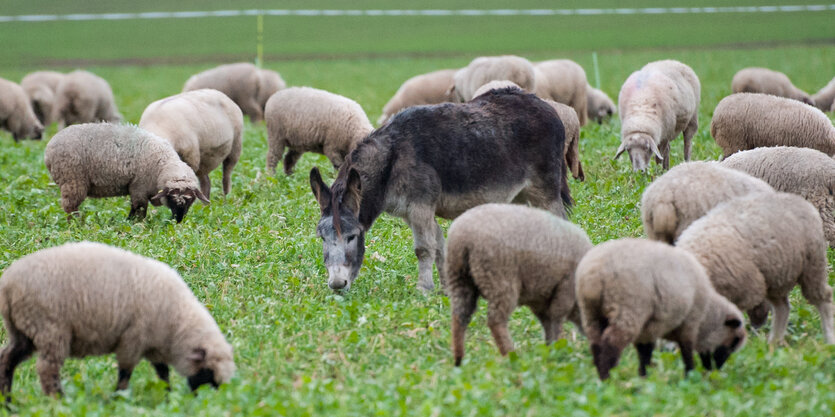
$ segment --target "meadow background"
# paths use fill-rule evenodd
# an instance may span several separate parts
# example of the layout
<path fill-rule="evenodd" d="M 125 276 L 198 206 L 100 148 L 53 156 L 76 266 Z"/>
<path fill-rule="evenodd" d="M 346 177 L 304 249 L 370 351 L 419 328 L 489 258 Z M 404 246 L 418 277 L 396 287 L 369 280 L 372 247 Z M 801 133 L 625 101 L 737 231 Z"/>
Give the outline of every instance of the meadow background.
<path fill-rule="evenodd" d="M 127 222 L 128 198 L 90 199 L 82 204 L 83 221 L 66 222 L 58 192 L 42 162 L 46 140 L 15 143 L 7 132 L 0 132 L 0 270 L 36 249 L 87 239 L 114 245 L 166 262 L 179 271 L 200 300 L 208 307 L 235 350 L 238 376 L 217 391 L 202 389 L 193 397 L 183 377 L 173 375 L 169 394 L 145 361 L 135 371 L 129 391 L 113 394 L 118 370 L 112 356 L 68 361 L 62 373 L 66 396 L 57 400 L 42 396 L 32 359 L 17 369 L 13 389 L 14 402 L 3 413 L 26 415 L 343 415 L 522 416 L 545 415 L 835 415 L 835 347 L 824 346 L 817 312 L 795 291 L 786 347 L 771 348 L 765 342 L 766 325 L 718 372 L 697 371 L 684 378 L 679 353 L 656 351 L 648 379 L 638 379 L 636 354 L 629 348 L 607 383 L 598 382 L 586 341 L 567 323 L 566 339 L 545 347 L 539 324 L 526 308 L 513 313 L 510 329 L 518 351 L 501 358 L 487 328 L 483 300 L 469 330 L 463 367 L 453 367 L 449 341 L 449 303 L 443 295 L 424 296 L 415 288 L 417 271 L 410 230 L 402 221 L 383 214 L 368 233 L 365 263 L 350 293 L 339 295 L 328 289 L 315 227 L 320 213 L 309 189 L 307 171 L 319 165 L 330 182 L 334 175 L 325 157 L 306 153 L 292 177 L 265 175 L 266 135 L 264 124 L 246 124 L 243 155 L 234 173 L 231 194 L 222 197 L 219 172 L 213 174 L 212 204 L 194 206 L 182 224 L 172 223 L 168 209 L 151 209 L 145 222 Z M 401 83 L 414 75 L 438 69 L 462 67 L 479 54 L 515 53 L 533 60 L 569 58 L 581 63 L 594 86 L 593 53 L 599 58 L 600 87 L 614 99 L 627 75 L 651 60 L 674 58 L 691 65 L 702 81 L 699 131 L 694 140 L 693 159 L 718 159 L 722 154 L 708 133 L 714 105 L 730 92 L 731 76 L 745 66 L 764 66 L 785 72 L 801 88 L 813 94 L 835 76 L 835 11 L 817 12 L 688 15 L 456 17 L 264 17 L 264 67 L 278 71 L 289 84 L 322 88 L 358 100 L 373 122 Z M 256 17 L 224 18 L 24 23 L 0 22 L 0 76 L 17 82 L 30 70 L 86 68 L 109 80 L 126 121 L 136 123 L 149 102 L 178 92 L 189 75 L 225 62 L 255 60 Z M 647 175 L 632 173 L 627 159 L 611 160 L 619 143 L 619 119 L 606 123 L 582 128 L 581 153 L 587 181 L 569 181 L 576 204 L 571 219 L 585 229 L 594 243 L 627 236 L 642 237 L 639 201 L 645 186 L 662 172 L 654 166 Z M 3 15 L 277 8 L 304 9 L 433 9 L 508 8 L 506 1 L 337 0 L 264 2 L 248 0 L 64 2 L 4 1 Z M 733 2 L 644 0 L 639 2 L 519 0 L 513 8 L 565 8 L 772 5 L 769 1 L 737 0 Z M 672 164 L 682 163 L 681 138 L 672 143 Z"/>

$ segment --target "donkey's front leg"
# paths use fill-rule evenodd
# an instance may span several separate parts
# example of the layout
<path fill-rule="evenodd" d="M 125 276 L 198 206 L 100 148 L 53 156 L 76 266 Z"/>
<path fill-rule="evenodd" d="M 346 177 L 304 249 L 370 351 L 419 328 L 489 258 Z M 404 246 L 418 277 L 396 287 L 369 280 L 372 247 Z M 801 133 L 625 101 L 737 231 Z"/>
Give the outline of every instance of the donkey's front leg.
<path fill-rule="evenodd" d="M 414 206 L 409 213 L 407 221 L 413 233 L 415 253 L 418 259 L 419 265 L 419 272 L 418 287 L 427 294 L 434 290 L 434 284 L 432 271 L 432 267 L 439 249 L 438 246 L 437 231 L 439 228 L 434 218 L 434 208 L 427 206 Z"/>

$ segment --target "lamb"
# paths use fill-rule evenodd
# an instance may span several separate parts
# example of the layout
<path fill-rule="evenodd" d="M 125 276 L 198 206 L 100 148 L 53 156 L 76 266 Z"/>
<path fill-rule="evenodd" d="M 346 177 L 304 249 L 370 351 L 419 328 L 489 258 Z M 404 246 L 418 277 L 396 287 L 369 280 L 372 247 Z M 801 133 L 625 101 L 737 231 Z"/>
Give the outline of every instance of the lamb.
<path fill-rule="evenodd" d="M 825 86 L 812 96 L 812 100 L 818 108 L 822 111 L 833 111 L 833 108 L 835 108 L 835 76 L 834 78 Z"/>
<path fill-rule="evenodd" d="M 579 327 L 579 317 L 574 295 L 574 271 L 580 258 L 593 246 L 583 229 L 544 210 L 524 206 L 507 204 L 484 204 L 468 210 L 453 222 L 449 230 L 446 251 L 446 291 L 449 296 L 452 310 L 452 343 L 456 366 L 460 366 L 464 353 L 465 332 L 480 296 L 488 300 L 488 324 L 502 356 L 514 348 L 507 327 L 509 317 L 518 304 L 526 305 L 533 311 L 543 326 L 546 343 L 551 343 L 560 337 L 564 319 L 569 318 Z"/>
<path fill-rule="evenodd" d="M 166 205 L 172 212 L 172 216 L 178 223 L 182 221 L 194 201 L 198 199 L 208 204 L 209 200 L 201 191 L 196 176 L 189 166 L 180 160 L 175 150 L 166 140 L 132 125 L 118 125 L 106 123 L 74 125 L 58 132 L 47 145 L 44 154 L 44 162 L 53 180 L 60 187 L 62 207 L 70 219 L 87 196 L 96 198 L 129 195 L 131 199 L 131 208 L 128 218 L 144 219 L 149 200 L 155 206 Z"/>
<path fill-rule="evenodd" d="M 744 311 L 759 307 L 767 300 L 775 315 L 769 338 L 770 344 L 782 341 L 785 333 L 790 309 L 788 295 L 793 287 L 799 283 L 804 297 L 819 310 L 826 344 L 835 344 L 835 331 L 833 324 L 832 290 L 828 283 L 826 243 L 819 214 L 812 204 L 794 194 L 778 192 L 774 193 L 756 193 L 731 200 L 716 207 L 685 230 L 677 242 L 677 246 L 693 254 L 705 268 L 716 290 Z"/>
<path fill-rule="evenodd" d="M 453 77 L 457 70 L 455 69 L 444 69 L 424 74 L 414 76 L 403 83 L 394 95 L 386 104 L 383 108 L 383 112 L 377 122 L 378 126 L 380 126 L 387 122 L 394 114 L 405 108 L 418 105 L 436 104 L 453 101 L 452 90 L 454 83 Z"/>
<path fill-rule="evenodd" d="M 600 124 L 617 112 L 614 102 L 601 90 L 589 86 L 587 90 L 587 109 L 588 117 L 596 121 Z"/>
<path fill-rule="evenodd" d="M 45 125 L 50 125 L 53 121 L 53 107 L 59 83 L 64 77 L 63 73 L 52 71 L 37 71 L 26 75 L 21 81 L 20 85 L 27 94 L 30 100 L 32 108 L 40 122 Z"/>
<path fill-rule="evenodd" d="M 535 94 L 541 98 L 553 100 L 568 105 L 574 109 L 582 127 L 587 123 L 588 116 L 587 105 L 588 101 L 587 94 L 588 83 L 585 72 L 582 67 L 572 60 L 563 59 L 539 62 L 534 66 L 536 82 Z"/>
<path fill-rule="evenodd" d="M 722 148 L 725 158 L 738 151 L 771 146 L 792 146 L 816 149 L 829 155 L 835 154 L 835 128 L 827 116 L 818 109 L 790 99 L 763 94 L 749 93 L 738 93 L 723 98 L 716 107 L 710 127 L 710 131 L 717 145 Z"/>
<path fill-rule="evenodd" d="M 286 83 L 276 71 L 261 69 L 250 63 L 243 62 L 221 65 L 194 75 L 187 80 L 183 88 L 183 92 L 206 88 L 216 89 L 224 93 L 238 105 L 244 114 L 248 116 L 252 122 L 257 122 L 263 119 L 266 102 L 276 92 L 287 87 Z"/>
<path fill-rule="evenodd" d="M 535 92 L 535 80 L 534 67 L 527 59 L 512 55 L 503 55 L 505 56 L 480 57 L 473 60 L 468 66 L 457 71 L 454 75 L 454 83 L 451 92 L 456 101 L 461 102 L 470 101 L 475 97 L 474 93 L 479 87 L 493 80 L 510 80 L 527 92 Z"/>
<path fill-rule="evenodd" d="M 143 357 L 151 362 L 161 380 L 169 383 L 169 365 L 186 378 L 192 391 L 204 384 L 218 385 L 229 381 L 235 371 L 233 352 L 211 315 L 192 293 L 177 272 L 164 263 L 107 245 L 91 242 L 78 242 L 36 251 L 15 261 L 4 272 L 0 281 L 0 313 L 3 317 L 9 342 L 0 352 L 0 392 L 7 396 L 11 389 L 15 367 L 38 350 L 37 369 L 43 392 L 48 395 L 62 394 L 60 370 L 66 358 L 115 353 L 119 368 L 117 390 L 127 389 L 133 369 Z"/>
<path fill-rule="evenodd" d="M 577 113 L 570 106 L 548 99 L 542 99 L 547 103 L 556 111 L 563 124 L 565 131 L 566 144 L 564 148 L 564 156 L 566 161 L 566 165 L 572 173 L 573 178 L 584 181 L 584 174 L 579 156 L 579 147 L 580 125 Z M 494 80 L 478 88 L 474 94 L 474 98 L 478 97 L 493 89 L 512 88 L 522 91 L 519 86 L 512 82 L 507 80 Z"/>
<path fill-rule="evenodd" d="M 721 166 L 738 170 L 761 179 L 778 191 L 794 193 L 804 198 L 816 207 L 822 219 L 824 234 L 831 247 L 835 248 L 835 160 L 820 152 L 813 149 L 792 147 L 765 147 L 736 153 L 722 161 Z"/>
<path fill-rule="evenodd" d="M 653 61 L 630 75 L 620 90 L 618 106 L 621 114 L 622 125 L 621 132 L 621 144 L 615 155 L 615 160 L 626 150 L 629 154 L 634 171 L 643 171 L 648 168 L 649 160 L 655 155 L 656 163 L 662 163 L 665 170 L 669 168 L 670 142 L 683 132 L 685 162 L 690 160 L 691 141 L 698 128 L 698 111 L 700 99 L 700 80 L 689 66 L 675 60 Z"/>
<path fill-rule="evenodd" d="M 654 181 L 645 189 L 641 201 L 641 216 L 647 238 L 672 244 L 691 223 L 700 218 L 717 205 L 733 198 L 755 192 L 772 192 L 773 188 L 763 181 L 742 172 L 723 167 L 715 162 L 701 162 L 697 161 L 678 165 Z"/>
<path fill-rule="evenodd" d="M 267 171 L 273 175 L 277 164 L 284 154 L 284 173 L 291 176 L 295 164 L 303 152 L 316 152 L 325 154 L 336 169 L 341 166 L 347 154 L 353 150 L 355 146 L 374 129 L 360 105 L 351 99 L 322 90 L 306 87 L 292 87 L 278 92 L 271 97 L 266 106 L 266 119 L 268 138 Z M 285 156 L 284 149 L 289 148 Z"/>
<path fill-rule="evenodd" d="M 810 97 L 807 93 L 794 86 L 790 80 L 784 73 L 760 67 L 749 67 L 738 71 L 733 77 L 731 86 L 733 93 L 762 93 L 795 100 L 814 106 L 815 102 Z"/>
<path fill-rule="evenodd" d="M 142 114 L 139 127 L 169 141 L 179 156 L 195 173 L 199 180 L 202 193 L 209 199 L 211 188 L 209 173 L 223 163 L 223 194 L 228 194 L 231 187 L 231 174 L 239 159 L 242 149 L 243 115 L 238 106 L 224 94 L 216 90 L 208 89 L 201 89 L 179 94 L 151 103 Z"/>
<path fill-rule="evenodd" d="M 24 138 L 41 139 L 43 131 L 43 126 L 38 120 L 29 103 L 29 99 L 23 89 L 16 83 L 0 78 L 0 128 L 9 131 L 16 142 Z"/>
<path fill-rule="evenodd" d="M 581 260 L 576 270 L 576 296 L 585 333 L 589 340 L 594 362 L 601 380 L 607 379 L 612 368 L 617 365 L 623 349 L 630 343 L 634 344 L 639 358 L 639 376 L 646 376 L 646 368 L 650 363 L 656 338 L 665 338 L 678 344 L 685 367 L 685 375 L 694 368 L 693 351 L 698 352 L 705 369 L 721 368 L 732 352 L 744 346 L 746 334 L 743 324 L 744 317 L 738 308 L 714 290 L 703 268 L 692 255 L 681 249 L 659 242 L 629 238 L 609 241 L 592 248 Z"/>
<path fill-rule="evenodd" d="M 88 71 L 76 70 L 64 76 L 58 85 L 53 110 L 52 120 L 56 121 L 63 126 L 68 126 L 74 124 L 98 122 L 103 121 L 117 123 L 122 120 L 122 116 L 118 111 L 110 85 L 102 78 Z"/>

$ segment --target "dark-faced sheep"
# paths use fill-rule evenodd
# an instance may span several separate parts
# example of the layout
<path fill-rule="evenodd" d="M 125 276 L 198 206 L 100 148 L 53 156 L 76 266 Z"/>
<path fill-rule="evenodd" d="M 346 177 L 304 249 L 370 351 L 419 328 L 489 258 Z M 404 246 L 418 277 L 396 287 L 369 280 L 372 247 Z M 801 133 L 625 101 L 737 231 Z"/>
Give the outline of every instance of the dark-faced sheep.
<path fill-rule="evenodd" d="M 53 109 L 59 84 L 64 77 L 63 73 L 52 71 L 37 71 L 28 74 L 22 79 L 20 84 L 29 97 L 32 108 L 41 123 L 45 125 L 49 125 L 54 121 L 53 116 Z"/>
<path fill-rule="evenodd" d="M 43 126 L 38 120 L 30 105 L 28 97 L 19 84 L 0 78 L 0 128 L 11 132 L 14 140 L 17 141 L 24 138 L 40 139 L 43 131 Z"/>
<path fill-rule="evenodd" d="M 788 77 L 784 73 L 761 67 L 749 67 L 738 71 L 733 77 L 731 86 L 733 93 L 756 93 L 767 94 L 786 98 L 796 100 L 809 105 L 816 105 L 807 93 L 794 86 Z"/>
<path fill-rule="evenodd" d="M 446 291 L 452 307 L 452 335 L 455 364 L 459 366 L 463 357 L 465 332 L 480 296 L 488 300 L 488 324 L 501 354 L 506 355 L 514 347 L 507 328 L 508 318 L 518 305 L 527 305 L 543 325 L 546 343 L 551 343 L 560 337 L 564 320 L 569 317 L 579 326 L 579 318 L 574 295 L 574 271 L 579 260 L 592 246 L 585 232 L 578 227 L 544 210 L 509 204 L 484 204 L 469 210 L 456 219 L 450 227 L 446 251 Z"/>
<path fill-rule="evenodd" d="M 102 78 L 88 71 L 77 70 L 65 75 L 61 80 L 57 89 L 52 119 L 62 125 L 67 126 L 75 124 L 98 122 L 102 121 L 116 123 L 122 121 L 122 116 L 118 111 L 110 85 Z"/>
<path fill-rule="evenodd" d="M 685 251 L 660 242 L 637 239 L 620 239 L 603 243 L 589 250 L 576 268 L 576 294 L 585 333 L 589 339 L 594 363 L 602 380 L 608 379 L 611 368 L 617 365 L 622 351 L 630 344 L 634 344 L 639 356 L 639 374 L 645 377 L 656 339 L 663 338 L 675 342 L 679 345 L 686 373 L 694 368 L 693 352 L 698 352 L 706 369 L 720 368 L 732 353 L 743 345 L 746 337 L 742 313 L 734 305 L 713 289 L 704 269 L 693 256 Z"/>
<path fill-rule="evenodd" d="M 599 124 L 608 119 L 616 113 L 617 113 L 617 109 L 613 101 L 603 91 L 589 86 L 587 90 L 587 110 L 589 118 L 595 121 Z"/>
<path fill-rule="evenodd" d="M 386 104 L 383 108 L 383 112 L 377 122 L 378 126 L 383 124 L 396 113 L 405 108 L 417 105 L 439 104 L 440 103 L 453 101 L 452 88 L 454 84 L 454 76 L 457 70 L 453 69 L 445 69 L 415 76 L 405 81 L 390 100 Z"/>
<path fill-rule="evenodd" d="M 192 390 L 204 384 L 218 385 L 227 382 L 235 371 L 232 349 L 208 311 L 194 296 L 177 272 L 163 263 L 103 244 L 88 242 L 79 242 L 41 250 L 18 259 L 7 268 L 0 280 L 0 313 L 3 317 L 9 343 L 0 352 L 0 392 L 9 396 L 15 368 L 37 350 L 37 370 L 43 391 L 47 395 L 61 394 L 60 370 L 66 358 L 115 353 L 119 368 L 117 390 L 126 389 L 135 366 L 144 358 L 151 362 L 159 377 L 168 384 L 169 365 L 186 378 Z"/>
<path fill-rule="evenodd" d="M 234 101 L 240 108 L 244 114 L 248 116 L 252 122 L 258 122 L 264 118 L 264 110 L 267 100 L 276 92 L 285 88 L 286 84 L 277 72 L 265 69 L 261 69 L 250 63 L 234 63 L 219 66 L 194 75 L 187 80 L 183 88 L 183 92 L 207 88 L 221 91 Z"/>

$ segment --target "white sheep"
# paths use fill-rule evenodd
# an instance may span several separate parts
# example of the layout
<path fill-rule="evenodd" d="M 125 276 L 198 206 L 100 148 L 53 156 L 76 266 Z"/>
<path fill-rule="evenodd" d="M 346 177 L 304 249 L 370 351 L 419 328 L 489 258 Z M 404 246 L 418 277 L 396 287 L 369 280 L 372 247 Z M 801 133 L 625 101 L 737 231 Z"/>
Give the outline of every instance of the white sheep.
<path fill-rule="evenodd" d="M 612 99 L 602 91 L 596 88 L 589 86 L 587 90 L 587 112 L 589 118 L 596 121 L 600 124 L 618 111 Z"/>
<path fill-rule="evenodd" d="M 738 93 L 723 98 L 715 108 L 710 128 L 710 132 L 718 146 L 722 148 L 725 158 L 738 151 L 771 146 L 789 146 L 813 148 L 830 155 L 835 154 L 835 128 L 830 120 L 823 112 L 816 108 L 791 99 L 764 94 L 750 93 Z"/>
<path fill-rule="evenodd" d="M 310 87 L 292 87 L 277 92 L 268 100 L 265 113 L 268 137 L 267 171 L 272 174 L 279 160 L 284 156 L 284 172 L 288 175 L 292 174 L 294 166 L 303 152 L 324 153 L 336 169 L 343 163 L 347 154 L 374 129 L 366 114 L 358 103 L 346 97 Z"/>
<path fill-rule="evenodd" d="M 814 101 L 816 107 L 823 111 L 833 111 L 833 107 L 835 107 L 835 77 L 827 84 L 827 85 L 820 89 L 817 93 L 812 96 L 812 100 Z"/>
<path fill-rule="evenodd" d="M 109 84 L 102 78 L 88 71 L 77 70 L 65 75 L 58 85 L 53 108 L 52 120 L 56 121 L 63 126 L 68 126 L 73 124 L 97 122 L 103 121 L 116 123 L 122 121 L 122 115 L 118 112 L 113 93 Z"/>
<path fill-rule="evenodd" d="M 594 363 L 602 380 L 608 379 L 611 368 L 617 365 L 622 351 L 630 344 L 634 344 L 639 356 L 639 375 L 645 376 L 656 340 L 663 337 L 679 345 L 686 373 L 694 368 L 693 351 L 699 353 L 704 367 L 711 370 L 713 361 L 719 369 L 731 354 L 743 345 L 746 337 L 742 313 L 729 301 L 713 289 L 704 269 L 693 256 L 681 249 L 659 242 L 631 238 L 605 242 L 589 250 L 576 268 L 576 298 L 581 314 L 584 331 L 590 342 Z"/>
<path fill-rule="evenodd" d="M 761 179 L 778 191 L 794 193 L 803 197 L 817 208 L 823 223 L 824 234 L 831 247 L 835 248 L 835 160 L 823 153 L 813 149 L 793 147 L 764 147 L 735 153 L 721 162 L 722 166 L 738 170 Z"/>
<path fill-rule="evenodd" d="M 78 242 L 41 250 L 18 259 L 7 268 L 0 279 L 0 309 L 6 328 L 8 343 L 0 352 L 0 392 L 9 395 L 15 368 L 34 352 L 38 351 L 37 370 L 43 391 L 47 395 L 61 394 L 60 370 L 66 358 L 115 353 L 119 371 L 117 390 L 126 389 L 135 366 L 144 358 L 151 362 L 160 378 L 168 384 L 169 365 L 186 378 L 192 390 L 207 382 L 215 387 L 230 380 L 235 371 L 233 352 L 211 315 L 192 293 L 177 272 L 165 264 L 121 249 L 93 242 Z"/>
<path fill-rule="evenodd" d="M 446 291 L 452 308 L 452 335 L 455 364 L 459 367 L 464 353 L 464 340 L 466 328 L 476 307 L 479 296 L 488 300 L 488 324 L 501 354 L 505 355 L 514 348 L 507 327 L 509 317 L 518 305 L 528 305 L 543 326 L 546 343 L 551 343 L 560 337 L 564 320 L 570 318 L 579 326 L 579 317 L 574 295 L 574 271 L 579 260 L 593 245 L 582 229 L 544 210 L 524 206 L 507 204 L 484 204 L 468 210 L 454 221 L 449 229 L 445 260 Z"/>
<path fill-rule="evenodd" d="M 33 110 L 41 123 L 45 125 L 50 125 L 53 121 L 53 108 L 58 86 L 65 75 L 63 73 L 52 71 L 36 71 L 26 75 L 22 80 L 20 84 L 29 97 Z"/>
<path fill-rule="evenodd" d="M 721 166 L 715 162 L 694 161 L 687 163 L 679 164 L 646 187 L 641 200 L 641 213 L 644 229 L 649 239 L 661 241 L 672 244 L 691 223 L 703 216 L 711 209 L 722 202 L 753 192 L 772 192 L 773 188 L 763 181 L 742 172 Z"/>
<path fill-rule="evenodd" d="M 216 90 L 208 89 L 201 89 L 179 94 L 153 102 L 144 111 L 138 126 L 169 141 L 179 156 L 195 173 L 200 182 L 201 191 L 209 199 L 211 187 L 209 173 L 223 163 L 223 194 L 230 192 L 232 171 L 239 160 L 242 148 L 243 115 L 238 106 L 224 94 Z"/>
<path fill-rule="evenodd" d="M 807 93 L 794 86 L 790 80 L 784 73 L 765 68 L 757 67 L 749 67 L 738 71 L 733 77 L 731 86 L 733 93 L 756 93 L 767 94 L 796 100 L 814 106 L 815 102 L 810 97 Z"/>
<path fill-rule="evenodd" d="M 488 82 L 495 80 L 510 80 L 527 92 L 535 92 L 535 80 L 534 67 L 527 59 L 512 55 L 504 55 L 502 56 L 480 57 L 470 62 L 468 66 L 457 71 L 454 75 L 454 82 L 452 93 L 457 101 L 463 102 L 472 100 L 477 89 Z"/>
<path fill-rule="evenodd" d="M 835 332 L 833 325 L 832 289 L 828 284 L 826 244 L 818 211 L 802 197 L 790 193 L 773 192 L 769 193 L 755 193 L 734 199 L 717 206 L 703 217 L 692 223 L 681 235 L 675 245 L 694 255 L 705 268 L 715 289 L 743 310 L 751 310 L 768 301 L 774 312 L 774 320 L 769 339 L 770 343 L 782 341 L 786 330 L 790 308 L 788 296 L 792 288 L 799 284 L 804 297 L 819 310 L 826 343 L 835 345 Z"/>
<path fill-rule="evenodd" d="M 208 204 L 209 200 L 200 190 L 197 178 L 191 168 L 181 160 L 169 142 L 136 126 L 95 123 L 71 126 L 58 132 L 47 145 L 44 154 L 44 162 L 54 182 L 59 186 L 61 193 L 61 204 L 69 219 L 87 196 L 95 198 L 130 195 L 131 209 L 128 218 L 144 219 L 149 201 L 156 206 L 165 204 L 172 212 L 173 218 L 180 223 L 195 200 L 199 199 Z"/>
<path fill-rule="evenodd" d="M 621 144 L 615 156 L 615 160 L 626 150 L 629 154 L 634 171 L 645 171 L 654 154 L 657 163 L 662 163 L 665 170 L 669 168 L 670 143 L 682 132 L 684 144 L 684 161 L 690 161 L 691 141 L 698 128 L 698 111 L 700 99 L 700 80 L 689 66 L 674 60 L 650 62 L 640 70 L 631 74 L 620 90 L 618 106 L 622 122 L 621 133 Z"/>
<path fill-rule="evenodd" d="M 541 98 L 551 100 L 568 105 L 574 109 L 582 127 L 587 123 L 588 115 L 587 105 L 588 101 L 588 83 L 584 69 L 574 61 L 566 59 L 558 59 L 539 62 L 534 65 L 536 84 L 535 94 Z"/>
<path fill-rule="evenodd" d="M 191 76 L 184 85 L 183 92 L 207 88 L 213 89 L 223 92 L 239 106 L 243 113 L 250 117 L 252 123 L 264 119 L 264 110 L 267 100 L 277 91 L 286 88 L 286 83 L 276 71 L 261 69 L 250 63 L 243 62 L 221 65 Z"/>
<path fill-rule="evenodd" d="M 0 128 L 8 131 L 13 134 L 13 139 L 17 141 L 23 138 L 40 139 L 43 131 L 43 126 L 39 121 L 30 105 L 29 100 L 25 92 L 20 85 L 2 78 L 0 78 Z"/>
<path fill-rule="evenodd" d="M 383 108 L 383 112 L 377 122 L 378 126 L 380 126 L 387 122 L 394 114 L 405 108 L 418 105 L 436 104 L 453 101 L 452 90 L 454 83 L 454 76 L 457 70 L 453 69 L 444 69 L 425 74 L 421 74 L 408 79 L 400 87 L 394 95 L 386 104 Z"/>

